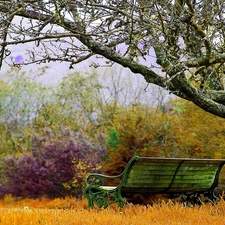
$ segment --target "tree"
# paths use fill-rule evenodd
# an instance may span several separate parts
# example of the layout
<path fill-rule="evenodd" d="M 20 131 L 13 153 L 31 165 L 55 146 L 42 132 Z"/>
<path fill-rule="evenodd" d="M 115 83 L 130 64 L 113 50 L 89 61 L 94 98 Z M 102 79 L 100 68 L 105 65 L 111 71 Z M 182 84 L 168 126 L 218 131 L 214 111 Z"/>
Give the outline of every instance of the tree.
<path fill-rule="evenodd" d="M 40 111 L 44 105 L 48 104 L 54 100 L 54 93 L 52 88 L 46 87 L 42 84 L 34 80 L 35 78 L 40 76 L 45 73 L 45 69 L 36 71 L 22 72 L 20 68 L 13 68 L 12 70 L 8 71 L 0 82 L 0 154 L 5 154 L 14 153 L 18 151 L 22 151 L 27 150 L 29 145 L 29 141 L 31 134 L 31 130 L 27 128 L 32 125 L 33 121 L 40 113 Z"/>
<path fill-rule="evenodd" d="M 155 90 L 154 97 L 153 97 L 153 93 L 143 91 L 146 85 L 140 78 L 138 83 L 134 84 L 132 82 L 133 77 L 127 73 L 124 75 L 121 70 L 117 70 L 113 67 L 110 68 L 98 73 L 94 70 L 88 73 L 80 72 L 71 73 L 64 77 L 62 81 L 58 86 L 56 92 L 56 96 L 61 104 L 61 108 L 63 108 L 65 116 L 72 118 L 76 111 L 76 119 L 80 118 L 83 128 L 85 123 L 90 122 L 96 125 L 101 125 L 109 123 L 117 109 L 121 106 L 127 107 L 134 104 L 142 103 L 149 104 L 150 99 L 157 98 L 157 103 L 163 103 L 159 96 L 163 99 L 165 95 Z M 156 103 L 152 101 L 154 105 Z"/>
<path fill-rule="evenodd" d="M 95 55 L 100 55 L 104 57 L 109 65 L 116 63 L 128 68 L 133 72 L 143 75 L 147 83 L 152 83 L 164 88 L 178 96 L 191 101 L 203 109 L 218 116 L 225 118 L 224 64 L 225 60 L 224 46 L 225 28 L 224 10 L 225 2 L 221 0 L 161 0 L 157 1 L 131 0 L 88 0 L 84 1 L 78 0 L 42 0 L 37 1 L 25 0 L 5 0 L 0 2 L 0 29 L 1 33 L 0 42 L 1 49 L 0 54 L 0 66 L 10 54 L 10 47 L 17 44 L 23 44 L 34 42 L 34 48 L 28 49 L 29 58 L 23 61 L 23 64 L 38 63 L 43 63 L 51 61 L 65 61 L 70 63 L 70 69 L 75 64 Z M 97 60 L 94 66 L 98 66 Z"/>

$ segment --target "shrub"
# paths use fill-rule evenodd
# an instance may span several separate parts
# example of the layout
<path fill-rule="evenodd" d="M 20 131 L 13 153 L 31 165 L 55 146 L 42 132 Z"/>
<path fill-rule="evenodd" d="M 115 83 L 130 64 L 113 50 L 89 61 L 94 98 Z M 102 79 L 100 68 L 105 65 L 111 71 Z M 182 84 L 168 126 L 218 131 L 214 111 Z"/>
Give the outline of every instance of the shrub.
<path fill-rule="evenodd" d="M 132 157 L 136 155 L 145 156 L 153 156 L 151 157 L 161 156 L 162 152 L 162 143 L 166 135 L 168 127 L 166 127 L 164 121 L 166 120 L 163 118 L 158 116 L 157 112 L 152 108 L 141 104 L 137 104 L 125 108 L 121 106 L 114 115 L 111 123 L 111 127 L 108 127 L 107 138 L 107 147 L 109 155 L 109 160 L 104 167 L 104 172 L 111 175 L 115 175 L 121 173 L 124 169 L 127 163 Z"/>
<path fill-rule="evenodd" d="M 206 112 L 194 105 L 194 104 L 181 99 L 176 99 L 169 102 L 164 108 L 160 109 L 155 108 L 144 105 L 138 104 L 125 108 L 121 107 L 114 115 L 109 127 L 106 128 L 108 132 L 107 146 L 109 154 L 109 159 L 104 168 L 106 174 L 115 175 L 121 173 L 129 160 L 135 155 L 150 157 L 170 157 L 174 158 L 178 157 L 189 158 L 224 158 L 225 154 L 224 150 L 225 144 L 224 138 L 225 130 L 225 120 L 217 117 Z"/>
<path fill-rule="evenodd" d="M 65 142 L 61 141 L 49 142 L 40 148 L 40 145 L 31 152 L 22 154 L 17 156 L 9 156 L 4 158 L 2 162 L 4 167 L 2 169 L 4 178 L 2 184 L 4 192 L 0 195 L 11 194 L 14 196 L 29 197 L 35 198 L 41 196 L 52 197 L 64 197 L 68 195 L 79 197 L 81 197 L 82 191 L 87 173 L 99 170 L 98 163 L 106 156 L 105 149 L 100 146 L 95 146 L 85 140 L 79 140 L 70 139 Z"/>

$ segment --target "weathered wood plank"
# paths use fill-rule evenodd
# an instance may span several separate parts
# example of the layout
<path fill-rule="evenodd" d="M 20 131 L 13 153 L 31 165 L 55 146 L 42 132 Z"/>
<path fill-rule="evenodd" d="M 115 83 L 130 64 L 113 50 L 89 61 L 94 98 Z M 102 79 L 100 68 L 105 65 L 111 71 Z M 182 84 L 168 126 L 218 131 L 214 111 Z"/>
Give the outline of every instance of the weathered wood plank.
<path fill-rule="evenodd" d="M 174 175 L 174 170 L 165 170 L 167 171 L 159 170 L 143 170 L 145 171 L 137 170 L 132 170 L 129 175 L 129 176 L 150 175 L 166 176 L 170 176 Z M 194 176 L 195 174 L 202 175 L 208 175 L 215 176 L 216 171 L 215 170 L 211 171 L 203 170 L 199 170 L 201 171 L 193 171 L 195 172 L 189 171 L 179 171 L 177 172 L 177 176 L 189 176 L 187 175 Z"/>

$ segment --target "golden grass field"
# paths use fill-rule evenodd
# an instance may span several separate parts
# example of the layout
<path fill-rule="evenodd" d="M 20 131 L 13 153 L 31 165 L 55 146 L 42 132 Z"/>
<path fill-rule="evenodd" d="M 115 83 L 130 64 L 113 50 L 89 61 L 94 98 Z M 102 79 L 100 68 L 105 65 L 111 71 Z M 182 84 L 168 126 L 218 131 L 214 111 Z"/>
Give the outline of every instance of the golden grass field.
<path fill-rule="evenodd" d="M 17 200 L 10 196 L 6 196 L 4 199 L 0 200 L 0 225 L 37 225 L 41 224 L 46 225 L 157 225 L 165 225 L 169 224 L 174 225 L 191 225 L 189 224 L 198 225 L 225 225 L 225 201 L 221 200 L 217 205 L 206 204 L 200 207 L 187 207 L 177 203 L 170 202 L 145 206 L 137 205 L 128 205 L 121 211 L 115 206 L 108 207 L 107 209 L 87 211 L 87 204 L 86 200 L 77 200 L 70 198 L 49 200 L 44 198 L 33 200 L 29 199 Z"/>

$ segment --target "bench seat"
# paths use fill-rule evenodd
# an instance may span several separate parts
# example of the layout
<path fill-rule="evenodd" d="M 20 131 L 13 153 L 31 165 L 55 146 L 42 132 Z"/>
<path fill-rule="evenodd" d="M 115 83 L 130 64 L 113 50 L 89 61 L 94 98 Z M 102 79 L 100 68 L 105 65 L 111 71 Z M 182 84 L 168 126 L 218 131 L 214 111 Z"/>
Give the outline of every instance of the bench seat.
<path fill-rule="evenodd" d="M 214 190 L 218 185 L 219 174 L 225 162 L 225 160 L 209 159 L 197 159 L 175 158 L 166 158 L 144 157 L 134 156 L 128 163 L 122 174 L 115 176 L 109 176 L 101 174 L 92 173 L 86 178 L 87 186 L 84 191 L 84 197 L 86 197 L 88 201 L 88 207 L 92 208 L 96 206 L 105 208 L 112 203 L 117 203 L 121 209 L 125 203 L 124 194 L 172 194 L 189 196 L 194 194 L 197 195 L 203 194 L 211 201 L 216 201 L 219 199 L 214 195 Z M 120 178 L 120 183 L 116 186 L 104 186 L 104 179 L 117 179 Z"/>

